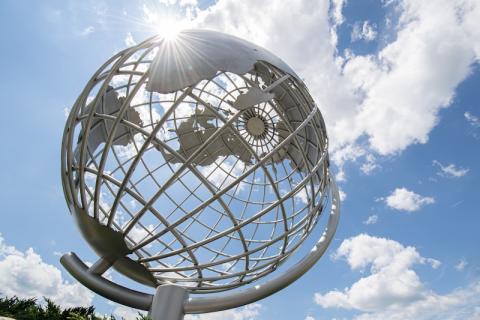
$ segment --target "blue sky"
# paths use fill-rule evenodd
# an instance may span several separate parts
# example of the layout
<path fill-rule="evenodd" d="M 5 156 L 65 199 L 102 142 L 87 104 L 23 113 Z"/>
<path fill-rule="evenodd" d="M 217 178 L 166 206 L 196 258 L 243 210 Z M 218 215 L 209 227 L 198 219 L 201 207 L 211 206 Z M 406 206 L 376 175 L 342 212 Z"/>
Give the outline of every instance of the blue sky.
<path fill-rule="evenodd" d="M 60 143 L 67 112 L 94 71 L 115 52 L 151 36 L 172 19 L 182 27 L 202 27 L 237 35 L 265 47 L 285 60 L 305 81 L 325 117 L 331 142 L 332 167 L 344 196 L 340 226 L 327 253 L 313 269 L 289 288 L 252 306 L 216 315 L 206 315 L 195 319 L 480 319 L 480 213 L 478 207 L 480 175 L 480 90 L 480 32 L 478 27 L 480 4 L 476 0 L 292 1 L 173 1 L 1 1 L 0 8 L 3 71 L 1 96 L 3 121 L 0 128 L 3 138 L 1 154 L 0 293 L 28 296 L 51 296 L 64 305 L 94 303 L 100 312 L 129 316 L 131 312 L 90 293 L 75 282 L 59 265 L 59 255 L 72 250 L 88 261 L 97 260 L 77 230 L 65 204 L 60 181 Z M 115 280 L 126 283 L 118 274 L 110 274 Z"/>

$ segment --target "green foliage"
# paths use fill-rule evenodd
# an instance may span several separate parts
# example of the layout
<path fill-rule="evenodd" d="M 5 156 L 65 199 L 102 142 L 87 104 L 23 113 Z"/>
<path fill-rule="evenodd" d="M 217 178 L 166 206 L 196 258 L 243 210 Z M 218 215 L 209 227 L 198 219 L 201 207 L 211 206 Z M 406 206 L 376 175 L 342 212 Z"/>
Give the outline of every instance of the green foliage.
<path fill-rule="evenodd" d="M 20 320 L 103 320 L 117 320 L 113 315 L 109 316 L 99 316 L 95 314 L 95 309 L 93 306 L 87 307 L 79 307 L 63 309 L 52 301 L 47 298 L 44 298 L 46 304 L 39 304 L 35 298 L 21 299 L 15 296 L 13 297 L 0 297 L 0 316 L 8 317 Z M 151 319 L 139 313 L 138 320 L 148 320 Z"/>

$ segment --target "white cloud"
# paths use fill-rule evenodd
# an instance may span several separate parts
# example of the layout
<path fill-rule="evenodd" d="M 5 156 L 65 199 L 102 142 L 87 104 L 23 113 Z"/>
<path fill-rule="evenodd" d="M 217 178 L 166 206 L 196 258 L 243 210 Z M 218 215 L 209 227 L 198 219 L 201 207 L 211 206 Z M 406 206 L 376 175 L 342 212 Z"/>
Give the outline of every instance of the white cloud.
<path fill-rule="evenodd" d="M 338 182 L 345 182 L 346 180 L 346 174 L 344 169 L 340 167 L 338 172 L 335 176 L 335 180 Z"/>
<path fill-rule="evenodd" d="M 364 222 L 363 220 L 363 224 L 369 225 L 372 224 L 376 224 L 378 220 L 378 215 L 370 215 Z"/>
<path fill-rule="evenodd" d="M 377 54 L 369 56 L 356 56 L 347 61 L 344 68 L 345 75 L 364 93 L 359 111 L 352 123 L 352 128 L 359 127 L 359 132 L 366 133 L 372 148 L 381 154 L 392 154 L 400 152 L 411 144 L 427 142 L 429 133 L 438 122 L 438 111 L 451 104 L 456 86 L 468 76 L 471 66 L 478 58 L 478 52 L 475 48 L 479 34 L 471 25 L 465 22 L 480 18 L 480 5 L 472 1 L 453 1 L 447 0 L 432 2 L 420 2 L 412 0 L 403 0 L 396 4 L 400 12 L 398 30 L 394 41 L 388 44 Z"/>
<path fill-rule="evenodd" d="M 15 295 L 24 298 L 29 298 L 33 297 L 37 298 L 44 297 L 50 298 L 57 303 L 64 307 L 86 306 L 91 305 L 94 294 L 79 283 L 71 283 L 63 278 L 60 270 L 52 265 L 45 263 L 39 255 L 30 247 L 24 253 L 11 246 L 6 245 L 2 236 L 0 234 L 0 290 L 2 294 L 9 296 Z"/>
<path fill-rule="evenodd" d="M 437 319 L 448 320 L 479 319 L 480 315 L 480 310 L 477 305 L 480 305 L 480 282 L 475 282 L 472 285 L 454 290 L 448 294 L 442 295 L 429 291 L 424 293 L 422 298 L 405 305 L 400 304 L 391 306 L 382 310 L 361 314 L 353 319 L 357 320 L 385 320 L 383 319 L 396 320 L 412 319 L 421 320 L 433 320 Z"/>
<path fill-rule="evenodd" d="M 167 6 L 175 5 L 177 2 L 177 0 L 158 0 L 159 3 Z"/>
<path fill-rule="evenodd" d="M 309 315 L 310 316 L 306 316 L 305 319 L 306 320 L 315 320 L 315 318 L 314 317 Z"/>
<path fill-rule="evenodd" d="M 113 315 L 120 319 L 129 320 L 133 320 L 138 318 L 140 312 L 142 315 L 146 315 L 146 312 L 130 308 L 122 305 L 118 305 L 113 311 Z"/>
<path fill-rule="evenodd" d="M 465 259 L 461 259 L 455 266 L 455 269 L 458 271 L 463 271 L 468 264 L 468 263 Z"/>
<path fill-rule="evenodd" d="M 294 198 L 299 200 L 300 201 L 304 204 L 308 204 L 309 202 L 309 196 L 306 189 L 305 188 L 301 188 L 294 196 Z M 285 192 L 286 194 L 286 191 Z"/>
<path fill-rule="evenodd" d="M 130 32 L 128 32 L 124 40 L 126 46 L 130 47 L 135 45 L 137 44 L 133 37 L 132 33 Z"/>
<path fill-rule="evenodd" d="M 179 4 L 181 7 L 188 6 L 197 6 L 198 3 L 197 0 L 180 0 Z"/>
<path fill-rule="evenodd" d="M 470 125 L 474 131 L 472 132 L 472 136 L 476 139 L 480 139 L 480 133 L 476 132 L 478 131 L 476 130 L 480 128 L 480 118 L 468 112 L 465 112 L 464 115 L 465 118 Z"/>
<path fill-rule="evenodd" d="M 418 210 L 425 205 L 432 204 L 435 202 L 433 197 L 422 196 L 411 191 L 405 188 L 396 188 L 388 197 L 384 198 L 380 198 L 380 200 L 384 200 L 387 205 L 392 208 L 397 210 L 413 212 Z"/>
<path fill-rule="evenodd" d="M 94 32 L 95 30 L 96 29 L 92 26 L 89 26 L 85 28 L 79 32 L 78 31 L 78 35 L 83 36 L 87 36 Z"/>
<path fill-rule="evenodd" d="M 337 259 L 345 259 L 352 270 L 361 270 L 369 267 L 369 274 L 363 277 L 342 291 L 334 290 L 324 294 L 316 293 L 314 297 L 316 303 L 324 308 L 340 308 L 356 310 L 363 312 L 353 319 L 437 319 L 441 314 L 441 319 L 467 319 L 477 312 L 475 308 L 480 301 L 480 282 L 476 282 L 467 287 L 454 290 L 448 294 L 440 295 L 427 288 L 413 268 L 416 264 L 429 264 L 434 268 L 438 268 L 440 262 L 436 260 L 422 257 L 414 247 L 403 245 L 396 241 L 372 236 L 365 234 L 361 234 L 354 237 L 344 240 L 333 256 Z"/>
<path fill-rule="evenodd" d="M 345 258 L 352 270 L 364 269 L 370 266 L 369 275 L 360 279 L 351 286 L 343 291 L 334 290 L 325 294 L 315 293 L 315 302 L 325 308 L 332 307 L 370 311 L 381 310 L 393 304 L 406 304 L 420 298 L 421 292 L 425 290 L 423 284 L 412 268 L 413 264 L 426 263 L 428 259 L 421 257 L 414 247 L 406 247 L 395 241 L 383 238 L 373 237 L 365 234 L 361 234 L 354 237 L 344 240 L 334 255 L 335 259 Z"/>
<path fill-rule="evenodd" d="M 440 171 L 440 172 L 436 173 L 441 176 L 448 177 L 456 178 L 461 177 L 465 175 L 469 172 L 469 169 L 463 168 L 458 168 L 453 164 L 446 165 L 442 165 L 439 161 L 435 160 L 434 159 L 433 164 L 433 165 L 439 167 Z"/>
<path fill-rule="evenodd" d="M 219 312 L 202 314 L 196 315 L 186 315 L 184 320 L 252 320 L 256 318 L 260 313 L 262 307 L 261 304 L 255 303 L 241 308 L 227 310 Z"/>
<path fill-rule="evenodd" d="M 335 177 L 338 182 L 346 182 L 346 174 L 344 168 L 345 163 L 355 161 L 359 158 L 365 156 L 366 152 L 364 148 L 354 144 L 350 144 L 336 150 L 331 156 L 332 161 L 336 164 L 338 168 L 338 172 Z"/>
<path fill-rule="evenodd" d="M 224 157 L 219 157 L 215 162 L 209 165 L 205 166 L 199 168 L 200 172 L 216 187 L 219 189 L 223 188 L 234 182 L 238 176 L 240 176 L 245 170 L 245 166 L 243 162 L 233 162 L 229 160 Z M 240 182 L 237 191 L 238 192 L 242 191 L 247 185 L 243 182 Z"/>
<path fill-rule="evenodd" d="M 367 175 L 371 174 L 374 170 L 378 168 L 380 166 L 376 163 L 376 159 L 374 155 L 370 154 L 369 154 L 364 158 L 366 158 L 366 162 L 362 164 L 360 168 L 363 173 Z"/>
<path fill-rule="evenodd" d="M 154 231 L 155 227 L 154 225 L 150 224 L 149 224 L 144 227 L 136 226 L 135 226 L 131 229 L 128 235 L 137 244 L 148 238 L 149 234 L 150 234 Z M 147 248 L 152 246 L 151 245 L 147 245 Z"/>
<path fill-rule="evenodd" d="M 371 41 L 375 39 L 377 35 L 376 26 L 377 25 L 372 25 L 367 21 L 362 22 L 364 23 L 358 22 L 355 23 L 352 30 L 351 37 L 352 42 L 357 41 L 362 39 L 366 41 Z"/>
<path fill-rule="evenodd" d="M 339 25 L 343 23 L 344 21 L 344 17 L 342 11 L 347 1 L 345 0 L 332 0 L 331 17 L 332 15 L 334 25 Z"/>
<path fill-rule="evenodd" d="M 457 85 L 469 75 L 471 66 L 480 56 L 480 33 L 475 22 L 480 18 L 480 5 L 474 0 L 439 0 L 435 2 L 420 2 L 413 0 L 396 1 L 389 3 L 399 15 L 398 24 L 388 29 L 395 33 L 388 38 L 393 40 L 371 55 L 338 54 L 336 29 L 344 20 L 342 9 L 347 1 L 341 0 L 312 2 L 307 0 L 294 1 L 285 6 L 284 1 L 220 0 L 205 10 L 197 8 L 183 18 L 182 25 L 215 29 L 242 37 L 267 48 L 289 63 L 305 81 L 325 117 L 330 138 L 333 162 L 341 167 L 347 161 L 352 161 L 373 151 L 382 155 L 397 154 L 412 144 L 426 143 L 430 132 L 438 122 L 438 112 L 451 104 Z M 367 21 L 361 24 L 362 36 L 371 40 L 374 36 L 375 30 Z M 353 154 L 348 158 L 334 157 L 338 153 L 344 153 L 345 148 L 362 150 L 362 154 Z M 377 166 L 368 160 L 361 168 L 363 172 L 370 173 Z M 368 146 L 358 147 L 360 139 L 368 141 Z M 285 23 L 286 19 L 296 21 L 295 28 Z M 338 178 L 345 180 L 345 172 L 340 168 Z"/>
<path fill-rule="evenodd" d="M 63 110 L 65 119 L 67 119 L 70 113 L 71 109 L 72 108 L 66 107 L 65 106 Z"/>
<path fill-rule="evenodd" d="M 287 7 L 283 1 L 229 0 L 220 0 L 205 10 L 195 8 L 183 17 L 182 25 L 214 29 L 242 37 L 267 48 L 289 63 L 305 81 L 325 117 L 330 138 L 333 163 L 337 164 L 335 154 L 342 151 L 344 147 L 358 148 L 359 141 L 368 141 L 368 146 L 363 146 L 363 155 L 355 155 L 342 161 L 351 161 L 372 151 L 384 155 L 397 154 L 412 144 L 427 143 L 430 132 L 439 121 L 438 115 L 441 109 L 450 106 L 456 88 L 470 73 L 472 64 L 480 57 L 480 33 L 477 22 L 480 18 L 480 4 L 475 0 L 453 0 L 423 1 L 409 0 L 389 1 L 392 11 L 399 14 L 397 24 L 388 29 L 395 33 L 386 38 L 391 40 L 377 52 L 366 55 L 344 54 L 338 52 L 336 27 L 344 22 L 342 11 L 346 0 L 320 1 L 303 0 L 291 2 Z M 362 22 L 359 35 L 367 39 L 372 39 L 376 31 L 368 22 Z M 368 162 L 361 167 L 364 172 L 370 172 L 375 168 L 374 163 Z M 295 27 L 283 22 L 296 20 Z M 340 169 L 339 178 L 345 178 L 345 173 Z M 155 22 L 151 14 L 145 13 L 146 17 Z"/>
<path fill-rule="evenodd" d="M 464 115 L 465 118 L 471 126 L 478 128 L 480 128 L 480 118 L 475 116 L 468 112 L 465 112 Z"/>
<path fill-rule="evenodd" d="M 305 81 L 325 116 L 330 128 L 330 137 L 336 130 L 344 136 L 350 136 L 354 139 L 356 134 L 350 130 L 345 130 L 343 119 L 351 117 L 355 112 L 356 101 L 353 95 L 355 89 L 343 78 L 341 67 L 338 63 L 336 53 L 336 35 L 332 28 L 331 21 L 338 25 L 343 20 L 341 9 L 346 1 L 335 1 L 332 7 L 328 1 L 310 1 L 306 0 L 290 2 L 287 7 L 283 1 L 262 1 L 248 0 L 244 1 L 220 0 L 216 4 L 205 10 L 199 12 L 195 22 L 198 26 L 216 29 L 242 37 L 265 47 L 275 53 L 292 66 Z M 288 21 L 296 21 L 295 28 L 283 22 Z M 334 143 L 338 142 L 339 138 L 335 137 L 330 140 Z M 331 129 L 335 125 L 339 130 Z M 269 13 L 267 18 L 265 12 Z"/>
<path fill-rule="evenodd" d="M 341 201 L 342 201 L 346 200 L 347 196 L 347 194 L 341 189 L 339 189 L 340 202 Z"/>
<path fill-rule="evenodd" d="M 479 38 L 480 34 L 473 21 L 480 19 L 480 5 L 473 1 L 452 1 L 420 2 L 412 0 L 404 0 L 395 3 L 400 14 L 398 26 L 391 30 L 398 30 L 392 41 L 376 54 L 353 56 L 345 62 L 343 69 L 344 81 L 350 82 L 358 94 L 354 95 L 356 104 L 355 109 L 349 116 L 328 118 L 331 114 L 327 108 L 326 115 L 328 124 L 332 120 L 337 121 L 329 128 L 333 141 L 351 143 L 366 133 L 372 149 L 383 155 L 394 154 L 402 151 L 411 144 L 427 142 L 429 133 L 438 122 L 438 111 L 451 103 L 456 86 L 468 76 L 471 66 L 479 57 Z"/>

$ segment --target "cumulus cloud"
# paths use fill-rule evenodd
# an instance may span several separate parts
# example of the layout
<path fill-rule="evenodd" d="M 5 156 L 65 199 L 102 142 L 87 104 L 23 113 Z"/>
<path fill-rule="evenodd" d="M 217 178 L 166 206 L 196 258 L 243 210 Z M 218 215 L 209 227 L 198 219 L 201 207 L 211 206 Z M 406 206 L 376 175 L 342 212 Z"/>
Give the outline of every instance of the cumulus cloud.
<path fill-rule="evenodd" d="M 18 250 L 12 246 L 8 246 L 4 241 L 3 237 L 0 234 L 0 292 L 4 295 L 11 296 L 15 295 L 22 298 L 41 297 L 46 297 L 51 299 L 64 307 L 69 307 L 86 306 L 91 305 L 94 294 L 79 283 L 71 283 L 63 278 L 60 270 L 54 266 L 44 262 L 40 256 L 31 247 L 24 252 Z"/>
<path fill-rule="evenodd" d="M 328 1 L 313 2 L 306 0 L 290 2 L 286 7 L 283 1 L 259 1 L 249 0 L 243 1 L 221 0 L 214 5 L 205 10 L 199 12 L 195 22 L 200 26 L 219 30 L 239 36 L 261 45 L 275 53 L 292 66 L 305 81 L 325 116 L 329 126 L 334 126 L 338 121 L 338 126 L 342 126 L 342 119 L 350 117 L 355 111 L 356 100 L 353 94 L 354 88 L 350 86 L 349 81 L 344 81 L 341 70 L 337 60 L 336 45 L 336 35 L 332 29 L 332 18 L 334 24 L 339 24 L 343 19 L 341 11 L 345 1 L 335 1 L 331 7 Z M 294 27 L 283 22 L 287 20 L 296 22 Z M 338 130 L 344 135 L 350 134 L 351 130 Z"/>
<path fill-rule="evenodd" d="M 336 0 L 331 8 L 324 2 L 299 1 L 287 6 L 278 1 L 267 2 L 219 0 L 213 7 L 199 13 L 197 21 L 200 25 L 222 30 L 244 37 L 262 45 L 275 52 L 293 66 L 305 80 L 325 116 L 334 149 L 347 145 L 355 144 L 360 137 L 366 134 L 372 149 L 381 154 L 392 154 L 400 152 L 413 143 L 427 143 L 430 130 L 437 124 L 439 110 L 450 105 L 456 86 L 469 74 L 471 64 L 475 62 L 480 51 L 476 46 L 479 33 L 473 22 L 480 14 L 480 7 L 473 1 L 453 1 L 445 0 L 436 3 L 407 0 L 395 3 L 400 14 L 396 37 L 375 55 L 353 55 L 349 58 L 339 56 L 336 49 L 336 36 L 329 19 L 333 17 L 334 25 L 344 21 L 340 11 L 345 2 Z M 284 19 L 293 19 L 300 22 L 294 29 L 283 23 Z M 275 19 L 263 19 L 266 11 Z"/>
<path fill-rule="evenodd" d="M 323 307 L 336 307 L 366 311 L 380 310 L 389 305 L 400 303 L 405 304 L 420 298 L 420 293 L 425 289 L 418 276 L 412 268 L 414 264 L 429 262 L 429 259 L 423 258 L 414 247 L 406 247 L 395 241 L 383 238 L 373 237 L 365 234 L 360 235 L 344 240 L 335 253 L 334 258 L 339 259 L 344 258 L 352 270 L 364 269 L 369 267 L 369 275 L 360 279 L 350 287 L 342 291 L 333 290 L 325 294 L 315 293 L 315 302 Z M 437 260 L 432 260 L 432 264 L 439 264 Z"/>
<path fill-rule="evenodd" d="M 364 224 L 368 225 L 377 223 L 378 219 L 378 215 L 370 215 L 364 222 L 363 220 L 363 224 Z"/>
<path fill-rule="evenodd" d="M 388 207 L 401 211 L 407 211 L 411 212 L 419 210 L 422 207 L 429 204 L 433 204 L 435 202 L 434 197 L 422 196 L 416 193 L 405 188 L 396 188 L 390 195 L 385 198 L 381 198 L 378 200 L 384 200 Z"/>
<path fill-rule="evenodd" d="M 368 268 L 368 274 L 343 290 L 334 290 L 324 294 L 316 293 L 314 297 L 316 303 L 324 308 L 341 308 L 355 310 L 362 312 L 353 319 L 437 319 L 440 313 L 443 319 L 462 319 L 471 318 L 477 312 L 475 308 L 480 301 L 480 282 L 475 282 L 468 287 L 456 289 L 444 295 L 438 294 L 426 287 L 413 267 L 419 264 L 430 264 L 432 268 L 439 268 L 440 262 L 434 259 L 422 257 L 415 247 L 405 246 L 398 242 L 390 239 L 376 237 L 365 234 L 361 234 L 354 237 L 344 240 L 334 255 L 334 259 L 345 259 L 352 270 L 363 270 Z"/>
<path fill-rule="evenodd" d="M 382 311 L 366 313 L 360 315 L 354 318 L 356 320 L 382 320 L 386 319 L 395 320 L 413 319 L 420 320 L 432 320 L 439 319 L 440 314 L 442 320 L 448 320 L 479 319 L 480 315 L 480 310 L 478 306 L 480 302 L 480 282 L 477 282 L 467 287 L 458 289 L 444 295 L 440 295 L 432 292 L 424 295 L 424 298 L 413 302 L 405 306 L 393 306 Z"/>
<path fill-rule="evenodd" d="M 464 176 L 469 172 L 469 169 L 458 167 L 454 164 L 442 165 L 439 161 L 435 160 L 434 159 L 433 164 L 433 165 L 439 167 L 440 171 L 436 173 L 441 176 L 452 178 L 456 178 Z"/>
<path fill-rule="evenodd" d="M 371 41 L 375 39 L 377 35 L 376 26 L 371 24 L 367 21 L 362 22 L 364 23 L 358 22 L 355 23 L 352 30 L 351 37 L 352 42 L 360 40 Z"/>
<path fill-rule="evenodd" d="M 206 9 L 195 7 L 178 19 L 185 27 L 201 27 L 222 31 L 250 40 L 274 52 L 294 68 L 305 81 L 325 118 L 330 139 L 333 162 L 342 167 L 342 158 L 333 156 L 345 148 L 363 149 L 343 161 L 353 161 L 373 152 L 382 155 L 398 154 L 412 144 L 427 143 L 431 131 L 439 121 L 439 111 L 451 104 L 456 88 L 471 72 L 471 67 L 480 57 L 480 33 L 477 22 L 480 18 L 480 4 L 475 0 L 454 0 L 422 1 L 411 0 L 385 1 L 399 17 L 389 20 L 398 23 L 389 28 L 388 42 L 376 52 L 364 55 L 339 52 L 337 46 L 338 40 L 337 27 L 345 21 L 342 11 L 347 1 L 343 0 L 321 1 L 302 0 L 291 2 L 287 6 L 280 0 L 265 1 L 247 0 L 243 1 L 219 0 Z M 376 37 L 375 27 L 367 21 L 358 22 L 354 38 L 370 40 Z M 361 168 L 364 173 L 369 173 L 377 166 L 368 160 Z M 338 177 L 345 180 L 345 173 L 341 168 Z M 296 21 L 294 28 L 283 21 Z"/>
<path fill-rule="evenodd" d="M 471 66 L 478 58 L 479 51 L 477 45 L 479 34 L 471 23 L 471 19 L 478 19 L 480 15 L 480 5 L 472 1 L 454 1 L 420 2 L 412 0 L 403 0 L 394 4 L 400 12 L 398 30 L 395 38 L 376 54 L 365 56 L 354 56 L 345 63 L 344 70 L 345 75 L 363 94 L 358 112 L 351 121 L 352 128 L 359 127 L 359 134 L 367 134 L 371 148 L 383 155 L 399 153 L 411 144 L 427 142 L 429 133 L 438 122 L 438 114 L 441 109 L 450 105 L 453 98 L 456 86 L 468 76 Z"/>

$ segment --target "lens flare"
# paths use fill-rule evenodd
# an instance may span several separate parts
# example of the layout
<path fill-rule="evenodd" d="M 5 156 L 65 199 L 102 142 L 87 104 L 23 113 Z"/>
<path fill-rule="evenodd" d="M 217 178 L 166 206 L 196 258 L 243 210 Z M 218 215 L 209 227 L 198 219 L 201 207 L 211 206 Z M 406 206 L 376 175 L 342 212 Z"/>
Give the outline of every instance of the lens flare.
<path fill-rule="evenodd" d="M 188 28 L 187 22 L 175 15 L 165 14 L 158 14 L 154 19 L 150 19 L 149 23 L 151 24 L 155 32 L 168 41 L 172 41 L 176 39 L 177 35 L 184 29 Z"/>

